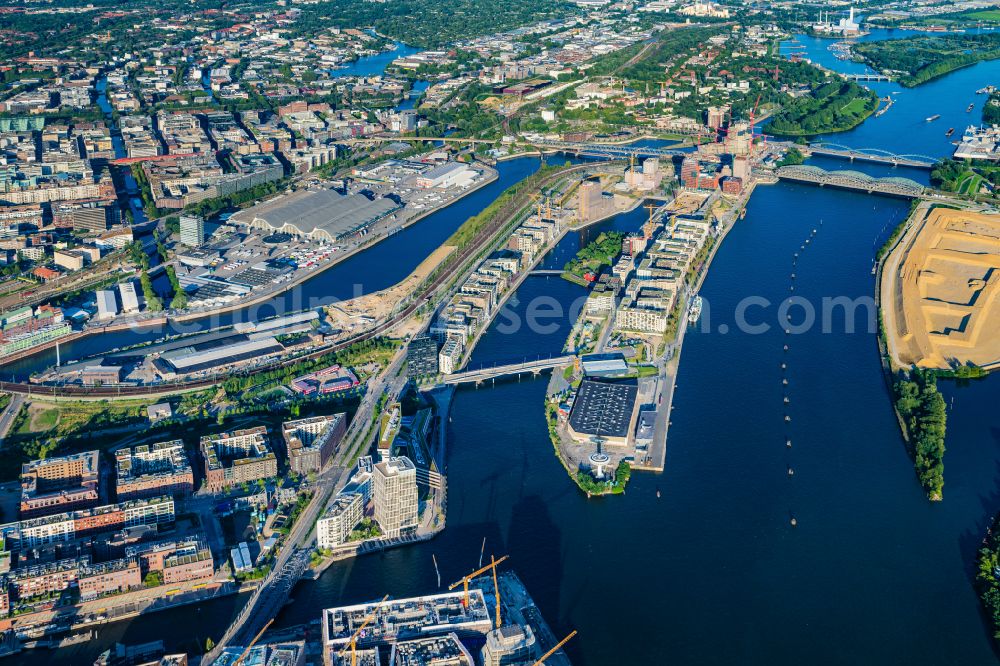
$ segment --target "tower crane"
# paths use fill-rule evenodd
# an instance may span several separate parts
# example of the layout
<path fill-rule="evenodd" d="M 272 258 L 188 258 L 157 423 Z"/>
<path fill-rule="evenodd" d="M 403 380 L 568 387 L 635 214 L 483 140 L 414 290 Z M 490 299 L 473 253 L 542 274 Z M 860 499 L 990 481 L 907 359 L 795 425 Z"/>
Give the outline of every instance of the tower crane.
<path fill-rule="evenodd" d="M 574 630 L 553 647 L 531 666 L 540 666 L 544 663 L 546 659 L 550 657 L 556 652 L 578 633 Z"/>
<path fill-rule="evenodd" d="M 495 570 L 496 566 L 508 559 L 509 556 L 505 555 L 498 559 L 494 559 L 491 555 L 491 563 L 480 568 L 474 571 L 460 580 L 450 585 L 448 589 L 452 590 L 461 585 L 464 587 L 464 594 L 463 605 L 468 609 L 469 601 L 469 582 L 480 575 L 492 569 Z"/>
<path fill-rule="evenodd" d="M 644 239 L 647 241 L 651 239 L 654 226 L 653 221 L 654 211 L 657 210 L 657 206 L 653 204 L 648 204 L 644 206 L 649 212 L 649 217 L 643 228 L 644 234 Z"/>
<path fill-rule="evenodd" d="M 750 112 L 749 117 L 750 145 L 750 153 L 753 154 L 754 141 L 755 121 L 756 112 L 761 98 L 761 94 L 759 94 L 754 105 Z"/>
<path fill-rule="evenodd" d="M 496 562 L 493 555 L 491 553 L 491 564 L 495 596 L 495 628 L 499 629 L 502 623 L 501 620 L 501 603 L 500 592 L 497 578 L 496 567 Z"/>
<path fill-rule="evenodd" d="M 263 634 L 269 627 L 275 619 L 271 618 L 244 649 L 233 663 L 233 666 L 239 666 L 244 660 L 252 648 L 257 642 Z"/>
<path fill-rule="evenodd" d="M 349 644 L 340 651 L 338 655 L 343 656 L 350 648 L 351 658 L 351 666 L 357 666 L 357 638 L 361 633 L 375 618 L 378 612 L 388 599 L 390 595 L 385 595 L 382 599 L 365 619 L 363 623 L 355 631 L 349 640 Z"/>

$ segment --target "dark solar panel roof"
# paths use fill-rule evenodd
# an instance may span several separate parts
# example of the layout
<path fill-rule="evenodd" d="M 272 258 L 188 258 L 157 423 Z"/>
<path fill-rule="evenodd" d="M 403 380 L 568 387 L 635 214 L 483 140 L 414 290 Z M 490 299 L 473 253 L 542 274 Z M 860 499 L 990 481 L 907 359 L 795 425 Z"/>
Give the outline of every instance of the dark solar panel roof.
<path fill-rule="evenodd" d="M 629 425 L 637 394 L 637 385 L 634 380 L 602 381 L 591 379 L 584 379 L 579 388 L 570 416 L 570 425 L 577 433 L 622 438 L 627 437 Z"/>

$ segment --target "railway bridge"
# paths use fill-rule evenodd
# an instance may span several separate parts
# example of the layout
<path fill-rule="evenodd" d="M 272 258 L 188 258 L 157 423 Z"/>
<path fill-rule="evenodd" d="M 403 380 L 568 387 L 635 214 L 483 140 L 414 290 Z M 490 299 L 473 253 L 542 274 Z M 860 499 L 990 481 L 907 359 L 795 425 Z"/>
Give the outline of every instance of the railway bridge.
<path fill-rule="evenodd" d="M 869 193 L 877 193 L 910 198 L 916 198 L 924 194 L 925 187 L 911 179 L 899 177 L 889 177 L 877 178 L 861 172 L 850 170 L 829 171 L 810 165 L 781 166 L 774 173 L 779 179 L 861 191 Z"/>

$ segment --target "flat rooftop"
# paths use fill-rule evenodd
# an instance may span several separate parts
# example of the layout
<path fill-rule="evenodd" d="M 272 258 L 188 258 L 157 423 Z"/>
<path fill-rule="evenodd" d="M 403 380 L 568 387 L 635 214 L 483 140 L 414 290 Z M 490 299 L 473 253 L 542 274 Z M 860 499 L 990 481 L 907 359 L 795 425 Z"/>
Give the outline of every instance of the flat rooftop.
<path fill-rule="evenodd" d="M 604 437 L 627 438 L 631 419 L 637 395 L 637 383 L 633 380 L 601 380 L 586 378 L 581 382 L 570 416 L 570 426 L 577 433 Z"/>
<path fill-rule="evenodd" d="M 492 627 L 491 621 L 482 591 L 478 589 L 469 589 L 469 606 L 464 605 L 464 593 L 458 592 L 392 600 L 379 607 L 379 602 L 325 609 L 322 615 L 325 646 L 346 645 L 359 627 L 374 613 L 373 618 L 358 640 L 359 647 L 368 647 L 388 641 L 408 639 L 451 632 L 473 632 L 485 635 Z"/>

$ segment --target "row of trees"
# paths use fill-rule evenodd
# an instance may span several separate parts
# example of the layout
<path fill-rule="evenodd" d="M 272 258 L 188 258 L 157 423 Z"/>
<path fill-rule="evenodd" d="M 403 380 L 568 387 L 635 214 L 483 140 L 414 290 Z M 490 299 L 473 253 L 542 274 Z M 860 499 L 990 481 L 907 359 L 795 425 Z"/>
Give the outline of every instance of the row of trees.
<path fill-rule="evenodd" d="M 937 387 L 935 371 L 916 368 L 911 371 L 909 379 L 900 379 L 895 385 L 896 408 L 903 421 L 904 427 L 913 450 L 915 465 L 919 480 L 931 500 L 940 500 L 943 496 L 943 458 L 945 450 L 946 408 L 944 399 Z"/>

